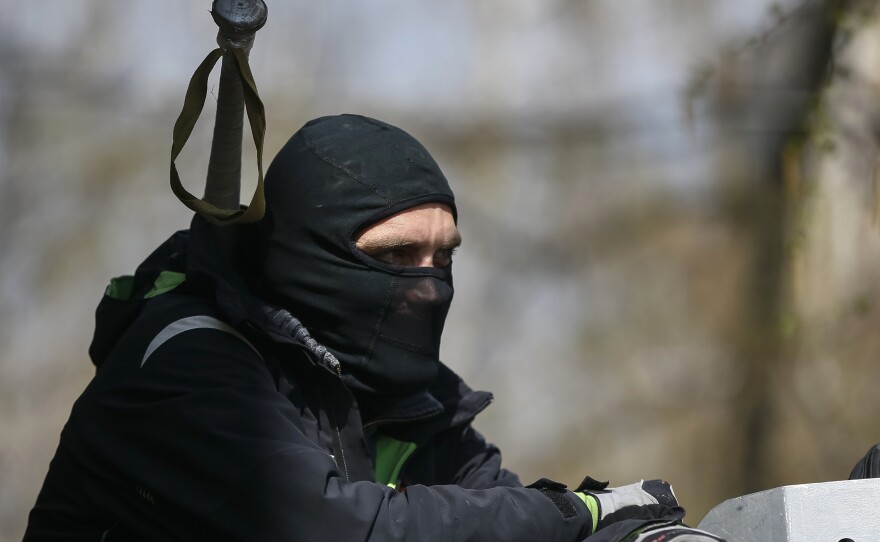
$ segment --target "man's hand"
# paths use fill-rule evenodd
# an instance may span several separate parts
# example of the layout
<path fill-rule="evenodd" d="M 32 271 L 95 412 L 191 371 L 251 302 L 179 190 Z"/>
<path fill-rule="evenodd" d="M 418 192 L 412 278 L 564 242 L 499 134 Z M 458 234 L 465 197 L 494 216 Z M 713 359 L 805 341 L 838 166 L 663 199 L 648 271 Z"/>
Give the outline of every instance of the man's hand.
<path fill-rule="evenodd" d="M 593 532 L 614 523 L 628 519 L 663 519 L 680 521 L 684 516 L 684 509 L 680 507 L 671 486 L 663 480 L 650 480 L 615 488 L 607 488 L 607 482 L 598 482 L 588 476 L 574 492 L 582 499 L 590 510 L 593 517 Z"/>

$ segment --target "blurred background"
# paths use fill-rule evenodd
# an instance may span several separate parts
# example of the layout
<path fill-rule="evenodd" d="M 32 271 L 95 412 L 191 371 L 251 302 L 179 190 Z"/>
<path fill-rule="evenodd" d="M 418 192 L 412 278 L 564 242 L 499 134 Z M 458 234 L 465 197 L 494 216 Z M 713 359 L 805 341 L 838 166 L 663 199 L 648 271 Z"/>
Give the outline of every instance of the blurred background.
<path fill-rule="evenodd" d="M 575 484 L 586 474 L 618 484 L 662 476 L 672 481 L 693 525 L 724 499 L 785 484 L 845 479 L 856 460 L 880 437 L 877 354 L 880 350 L 880 213 L 880 23 L 876 1 L 504 0 L 269 2 L 269 23 L 257 36 L 251 64 L 268 112 L 267 161 L 305 120 L 344 111 L 370 115 L 401 126 L 424 143 L 444 169 L 457 195 L 463 244 L 456 261 L 456 298 L 444 333 L 443 358 L 476 388 L 493 390 L 497 398 L 476 425 L 504 451 L 506 464 L 528 482 L 544 476 Z M 94 372 L 87 355 L 93 311 L 110 276 L 131 273 L 143 257 L 191 217 L 167 187 L 171 131 L 192 71 L 215 44 L 209 1 L 150 0 L 0 0 L 0 532 L 0 540 L 19 540 L 71 406 Z M 190 191 L 202 193 L 214 115 L 210 102 L 178 165 Z M 245 202 L 255 183 L 253 150 L 245 155 Z"/>

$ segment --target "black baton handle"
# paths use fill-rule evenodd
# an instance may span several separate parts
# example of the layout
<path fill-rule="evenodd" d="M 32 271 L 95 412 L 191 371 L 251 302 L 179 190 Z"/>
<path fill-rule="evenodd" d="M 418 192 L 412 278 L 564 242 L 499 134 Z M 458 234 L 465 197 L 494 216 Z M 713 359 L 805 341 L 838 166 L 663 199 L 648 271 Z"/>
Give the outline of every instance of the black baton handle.
<path fill-rule="evenodd" d="M 171 189 L 186 206 L 219 225 L 259 221 L 264 213 L 262 151 L 265 128 L 265 113 L 250 70 L 247 57 L 253 43 L 255 32 L 265 24 L 267 13 L 266 4 L 261 0 L 214 0 L 211 14 L 220 28 L 217 39 L 220 48 L 211 52 L 197 69 L 190 81 L 183 108 L 174 128 L 171 161 Z M 183 188 L 174 162 L 188 139 L 201 112 L 207 93 L 207 81 L 211 70 L 221 56 L 223 58 L 213 139 L 204 198 L 198 199 Z M 246 109 L 257 152 L 258 174 L 257 189 L 246 211 L 240 208 L 241 163 L 243 125 L 243 113 Z"/>

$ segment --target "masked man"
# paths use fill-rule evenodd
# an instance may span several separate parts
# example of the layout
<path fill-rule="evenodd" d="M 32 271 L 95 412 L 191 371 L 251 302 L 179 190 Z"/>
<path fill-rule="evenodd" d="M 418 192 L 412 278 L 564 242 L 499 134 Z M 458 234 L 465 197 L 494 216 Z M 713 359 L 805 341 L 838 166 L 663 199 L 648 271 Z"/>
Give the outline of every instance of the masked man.
<path fill-rule="evenodd" d="M 261 223 L 222 233 L 196 217 L 190 231 L 177 233 L 146 260 L 134 276 L 115 279 L 98 308 L 96 331 L 90 354 L 98 369 L 95 377 L 75 405 L 30 520 L 26 540 L 330 540 L 547 541 L 617 540 L 637 531 L 640 540 L 718 540 L 677 524 L 683 513 L 665 481 L 650 481 L 610 490 L 590 477 L 573 492 L 548 479 L 524 488 L 515 475 L 501 468 L 500 453 L 470 426 L 473 418 L 491 402 L 491 394 L 471 390 L 438 359 L 440 337 L 453 294 L 452 253 L 460 242 L 454 197 L 441 171 L 425 149 L 404 131 L 373 119 L 348 115 L 312 120 L 292 138 L 275 159 L 266 177 L 267 215 Z"/>

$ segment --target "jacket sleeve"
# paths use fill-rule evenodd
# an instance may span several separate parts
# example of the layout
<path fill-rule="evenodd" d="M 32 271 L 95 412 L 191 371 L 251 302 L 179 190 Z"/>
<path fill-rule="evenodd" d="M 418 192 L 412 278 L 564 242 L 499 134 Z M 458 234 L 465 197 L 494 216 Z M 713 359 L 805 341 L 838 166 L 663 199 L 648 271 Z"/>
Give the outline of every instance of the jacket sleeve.
<path fill-rule="evenodd" d="M 177 539 L 264 540 L 486 541 L 581 540 L 589 533 L 590 515 L 583 503 L 570 492 L 562 497 L 572 505 L 566 509 L 538 490 L 487 483 L 488 478 L 506 479 L 495 466 L 496 454 L 476 433 L 468 432 L 466 444 L 485 450 L 461 466 L 460 485 L 411 486 L 401 493 L 377 483 L 345 481 L 331 455 L 304 436 L 299 409 L 278 391 L 265 363 L 241 340 L 220 331 L 199 328 L 180 335 L 163 344 L 142 368 L 136 360 L 117 360 L 102 370 L 75 406 L 71 422 L 62 438 L 86 467 L 100 472 L 101 495 L 95 500 L 141 536 Z"/>
<path fill-rule="evenodd" d="M 494 487 L 522 487 L 523 485 L 516 474 L 502 467 L 501 451 L 494 445 L 488 442 L 469 424 L 461 427 L 455 427 L 445 432 L 438 440 L 438 456 L 450 458 L 448 462 L 450 470 L 446 477 L 449 483 L 470 489 L 486 489 Z"/>

